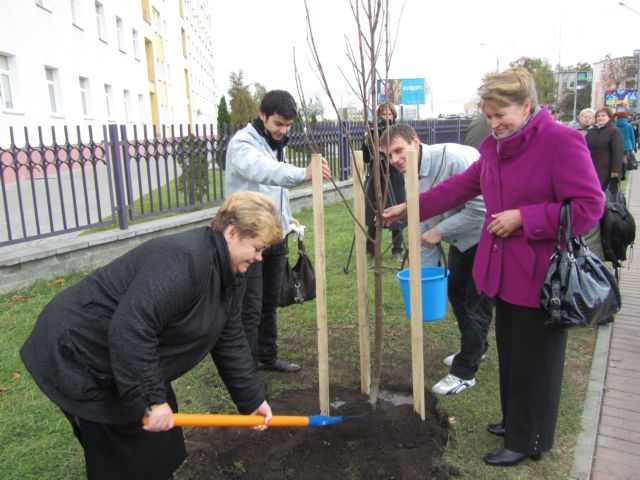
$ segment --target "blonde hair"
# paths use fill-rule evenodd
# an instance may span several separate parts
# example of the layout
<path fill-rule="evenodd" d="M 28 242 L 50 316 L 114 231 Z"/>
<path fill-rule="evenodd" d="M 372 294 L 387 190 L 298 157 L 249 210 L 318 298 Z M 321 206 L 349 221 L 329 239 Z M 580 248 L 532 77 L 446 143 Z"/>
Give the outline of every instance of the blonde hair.
<path fill-rule="evenodd" d="M 579 113 L 578 118 L 582 117 L 584 113 L 590 113 L 595 116 L 595 110 L 594 110 L 590 108 L 583 108 Z"/>
<path fill-rule="evenodd" d="M 490 76 L 480 89 L 480 103 L 481 109 L 486 104 L 492 104 L 500 108 L 515 104 L 522 105 L 529 99 L 531 102 L 531 113 L 537 107 L 538 103 L 537 94 L 534 80 L 530 73 L 523 67 L 518 67 Z"/>
<path fill-rule="evenodd" d="M 267 245 L 271 245 L 282 239 L 282 227 L 278 217 L 278 212 L 274 203 L 271 199 L 262 193 L 250 191 L 241 191 L 227 197 L 211 223 L 211 227 L 214 231 L 223 232 L 230 225 L 234 226 L 240 237 L 258 238 Z"/>

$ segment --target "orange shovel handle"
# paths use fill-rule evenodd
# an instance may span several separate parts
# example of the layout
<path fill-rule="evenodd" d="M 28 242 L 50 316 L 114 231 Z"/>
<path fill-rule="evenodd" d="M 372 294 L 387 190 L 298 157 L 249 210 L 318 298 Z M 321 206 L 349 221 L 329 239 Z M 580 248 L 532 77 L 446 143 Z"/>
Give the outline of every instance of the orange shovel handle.
<path fill-rule="evenodd" d="M 217 414 L 187 414 L 173 413 L 174 426 L 209 427 L 250 427 L 263 425 L 265 417 L 260 415 Z M 309 417 L 305 416 L 273 416 L 268 425 L 270 427 L 305 427 L 309 425 Z M 147 419 L 145 416 L 142 423 L 147 424 Z"/>

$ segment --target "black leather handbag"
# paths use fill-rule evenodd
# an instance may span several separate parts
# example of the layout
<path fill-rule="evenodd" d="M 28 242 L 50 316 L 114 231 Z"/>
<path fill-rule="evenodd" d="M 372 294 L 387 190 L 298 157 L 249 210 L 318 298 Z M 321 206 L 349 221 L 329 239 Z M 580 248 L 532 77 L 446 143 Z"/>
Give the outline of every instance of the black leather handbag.
<path fill-rule="evenodd" d="M 279 307 L 284 307 L 295 304 L 302 304 L 306 301 L 312 300 L 316 298 L 315 277 L 315 272 L 313 266 L 306 253 L 304 244 L 302 240 L 298 240 L 298 247 L 299 253 L 297 261 L 292 268 L 289 263 L 288 246 L 287 247 L 287 258 L 284 277 L 281 287 L 279 302 Z"/>
<path fill-rule="evenodd" d="M 570 203 L 566 203 L 562 206 L 555 251 L 550 260 L 550 265 L 541 292 L 540 305 L 546 311 L 545 326 L 549 328 L 566 328 L 597 325 L 611 321 L 614 314 L 618 312 L 621 306 L 621 298 L 617 283 L 610 269 L 595 255 L 589 250 L 581 236 L 571 237 Z"/>

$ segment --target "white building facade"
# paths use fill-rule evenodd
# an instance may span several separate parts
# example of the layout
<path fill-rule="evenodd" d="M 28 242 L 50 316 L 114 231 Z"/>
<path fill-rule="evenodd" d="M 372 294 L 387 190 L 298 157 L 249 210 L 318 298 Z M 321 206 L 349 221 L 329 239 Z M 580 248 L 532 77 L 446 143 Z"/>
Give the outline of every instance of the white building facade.
<path fill-rule="evenodd" d="M 7 146 L 10 125 L 19 137 L 25 125 L 31 132 L 40 125 L 46 131 L 64 126 L 71 128 L 93 126 L 95 136 L 102 137 L 102 125 L 111 123 L 148 126 L 210 124 L 216 121 L 216 108 L 214 97 L 213 63 L 211 34 L 211 11 L 208 0 L 0 0 L 0 146 Z"/>

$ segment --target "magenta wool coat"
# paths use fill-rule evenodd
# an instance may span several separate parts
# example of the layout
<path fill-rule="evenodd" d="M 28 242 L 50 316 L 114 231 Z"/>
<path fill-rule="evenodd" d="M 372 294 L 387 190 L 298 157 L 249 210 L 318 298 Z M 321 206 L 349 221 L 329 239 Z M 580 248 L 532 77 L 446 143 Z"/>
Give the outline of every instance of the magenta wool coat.
<path fill-rule="evenodd" d="M 586 233 L 595 226 L 603 213 L 604 197 L 583 136 L 580 132 L 556 123 L 544 106 L 523 130 L 500 142 L 499 149 L 496 140 L 490 135 L 479 147 L 481 158 L 465 171 L 442 182 L 434 188 L 420 194 L 420 217 L 421 221 L 451 209 L 480 194 L 484 197 L 487 213 L 480 239 L 473 269 L 473 277 L 478 291 L 516 305 L 538 308 L 540 292 L 554 247 L 561 206 L 564 201 L 571 201 L 572 232 L 576 234 Z M 520 209 L 523 226 L 504 239 L 488 233 L 487 228 L 493 214 L 511 209 Z"/>

